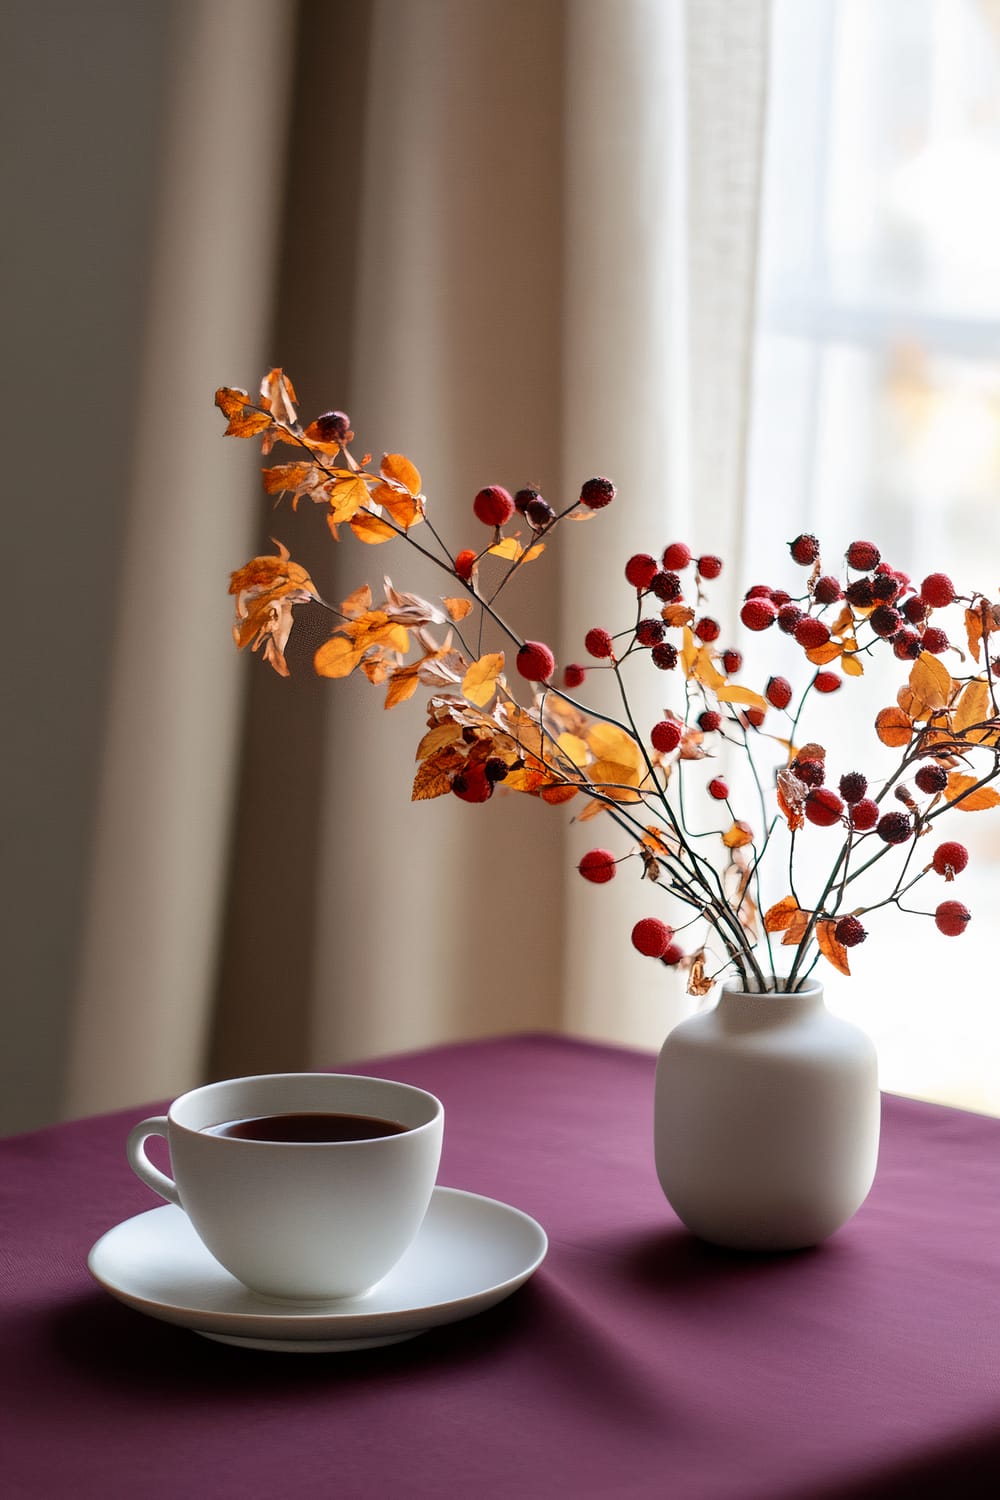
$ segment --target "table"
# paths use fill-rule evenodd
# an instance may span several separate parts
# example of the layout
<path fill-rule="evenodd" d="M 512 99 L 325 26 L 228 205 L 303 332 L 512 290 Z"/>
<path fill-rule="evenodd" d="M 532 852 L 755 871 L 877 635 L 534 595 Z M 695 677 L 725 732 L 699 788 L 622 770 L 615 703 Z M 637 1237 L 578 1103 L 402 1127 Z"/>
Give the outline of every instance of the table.
<path fill-rule="evenodd" d="M 658 1191 L 651 1155 L 653 1058 L 645 1054 L 549 1036 L 528 1036 L 428 1050 L 359 1067 L 427 1087 L 445 1099 L 448 1125 L 440 1181 L 519 1205 L 548 1229 L 549 1258 L 515 1296 L 480 1316 L 389 1347 L 350 1354 L 281 1355 L 217 1344 L 124 1307 L 91 1281 L 84 1265 L 89 1246 L 110 1226 L 155 1204 L 124 1163 L 125 1130 L 151 1108 L 75 1122 L 0 1142 L 0 1365 L 0 1491 L 7 1500 L 171 1500 L 194 1495 L 209 1500 L 407 1500 L 411 1498 L 672 1500 L 962 1500 L 1000 1493 L 1000 1121 L 886 1096 L 880 1169 L 870 1198 L 856 1218 L 821 1248 L 791 1255 L 747 1256 L 703 1246 L 681 1228 Z"/>

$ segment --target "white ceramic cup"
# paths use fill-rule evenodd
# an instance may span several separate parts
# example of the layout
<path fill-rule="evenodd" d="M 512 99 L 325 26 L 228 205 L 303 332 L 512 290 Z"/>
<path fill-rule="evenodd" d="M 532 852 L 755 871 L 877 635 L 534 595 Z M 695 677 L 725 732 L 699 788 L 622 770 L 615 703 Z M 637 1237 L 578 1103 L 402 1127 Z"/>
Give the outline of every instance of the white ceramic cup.
<path fill-rule="evenodd" d="M 205 1247 L 231 1273 L 254 1291 L 279 1300 L 313 1301 L 355 1296 L 369 1290 L 389 1272 L 418 1234 L 435 1184 L 442 1144 L 444 1112 L 441 1101 L 421 1089 L 394 1081 L 353 1075 L 292 1073 L 240 1078 L 206 1085 L 178 1097 L 166 1115 L 146 1119 L 131 1129 L 126 1146 L 129 1163 L 138 1176 L 159 1195 L 184 1209 Z M 402 1132 L 370 1139 L 328 1142 L 279 1142 L 212 1135 L 210 1127 L 240 1119 L 299 1113 L 335 1113 L 377 1117 L 405 1127 Z M 173 1180 L 151 1164 L 143 1144 L 151 1134 L 167 1137 Z"/>

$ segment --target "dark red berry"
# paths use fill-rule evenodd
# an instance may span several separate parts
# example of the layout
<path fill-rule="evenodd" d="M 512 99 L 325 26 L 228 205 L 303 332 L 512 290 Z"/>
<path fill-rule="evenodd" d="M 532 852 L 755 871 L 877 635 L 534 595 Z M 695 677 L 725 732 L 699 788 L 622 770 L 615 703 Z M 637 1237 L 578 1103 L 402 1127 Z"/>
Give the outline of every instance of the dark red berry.
<path fill-rule="evenodd" d="M 494 788 L 486 775 L 484 766 L 480 761 L 465 765 L 453 779 L 451 789 L 456 796 L 469 803 L 482 803 L 492 796 Z"/>
<path fill-rule="evenodd" d="M 692 551 L 685 543 L 677 542 L 666 546 L 662 556 L 662 567 L 667 570 L 683 570 L 691 563 Z"/>
<path fill-rule="evenodd" d="M 853 805 L 860 802 L 865 796 L 868 786 L 867 778 L 861 772 L 850 772 L 845 774 L 840 778 L 839 787 L 840 794 L 848 804 Z"/>
<path fill-rule="evenodd" d="M 680 724 L 673 720 L 662 720 L 653 726 L 650 736 L 653 747 L 662 754 L 667 754 L 676 749 L 682 739 L 682 729 Z"/>
<path fill-rule="evenodd" d="M 516 659 L 518 673 L 528 681 L 544 681 L 551 677 L 555 667 L 555 660 L 551 650 L 545 643 L 534 641 L 527 641 L 519 648 Z"/>
<path fill-rule="evenodd" d="M 900 592 L 900 585 L 894 576 L 888 573 L 876 573 L 871 580 L 871 588 L 873 599 L 883 604 L 893 604 Z"/>
<path fill-rule="evenodd" d="M 935 923 L 942 934 L 950 936 L 961 935 L 971 918 L 971 914 L 962 903 L 954 900 L 949 900 L 939 904 L 935 912 Z"/>
<path fill-rule="evenodd" d="M 778 614 L 778 627 L 784 634 L 793 635 L 800 621 L 805 617 L 804 612 L 799 606 L 789 602 L 780 608 Z"/>
<path fill-rule="evenodd" d="M 868 541 L 853 541 L 847 549 L 847 560 L 849 565 L 858 571 L 869 572 L 878 564 L 881 555 L 878 548 L 872 543 Z"/>
<path fill-rule="evenodd" d="M 625 568 L 625 576 L 628 582 L 638 590 L 643 591 L 648 589 L 659 570 L 656 560 L 648 554 L 634 554 L 627 562 Z"/>
<path fill-rule="evenodd" d="M 806 785 L 813 787 L 818 787 L 822 785 L 825 779 L 825 768 L 821 760 L 801 759 L 797 757 L 792 763 L 790 768 L 799 780 Z"/>
<path fill-rule="evenodd" d="M 527 509 L 530 503 L 541 498 L 541 491 L 536 486 L 527 486 L 518 490 L 513 497 L 516 510 L 523 515 L 527 515 Z"/>
<path fill-rule="evenodd" d="M 919 596 L 915 595 L 905 601 L 901 607 L 903 613 L 908 622 L 912 625 L 920 624 L 925 618 L 928 612 L 928 606 Z"/>
<path fill-rule="evenodd" d="M 897 811 L 890 811 L 879 818 L 876 828 L 877 836 L 888 844 L 897 845 L 906 842 L 911 836 L 913 829 L 912 821 L 908 814 Z"/>
<path fill-rule="evenodd" d="M 536 531 L 544 529 L 555 520 L 555 513 L 551 506 L 541 497 L 537 497 L 529 502 L 526 508 L 525 515 L 529 523 Z"/>
<path fill-rule="evenodd" d="M 742 666 L 743 660 L 742 653 L 735 649 L 731 648 L 727 648 L 722 654 L 722 664 L 727 675 L 731 676 L 738 672 Z"/>
<path fill-rule="evenodd" d="M 815 562 L 819 556 L 820 548 L 818 539 L 812 534 L 801 534 L 788 544 L 793 560 L 803 566 L 808 566 Z"/>
<path fill-rule="evenodd" d="M 852 607 L 859 609 L 868 609 L 874 604 L 874 596 L 872 592 L 871 581 L 867 578 L 862 578 L 853 581 L 845 590 L 845 598 Z"/>
<path fill-rule="evenodd" d="M 673 937 L 673 930 L 658 918 L 646 917 L 636 923 L 632 930 L 631 939 L 633 946 L 644 956 L 661 958 L 669 947 Z"/>
<path fill-rule="evenodd" d="M 791 602 L 791 596 L 787 591 L 779 589 L 771 589 L 771 601 L 778 607 L 779 611 Z"/>
<path fill-rule="evenodd" d="M 718 712 L 711 710 L 705 710 L 699 717 L 697 722 L 700 729 L 706 733 L 716 732 L 721 728 L 722 720 L 721 716 Z"/>
<path fill-rule="evenodd" d="M 675 571 L 657 571 L 650 584 L 650 589 L 658 599 L 665 603 L 672 602 L 680 598 L 682 591 L 681 580 Z"/>
<path fill-rule="evenodd" d="M 770 586 L 761 584 L 753 586 L 745 592 L 744 598 L 747 600 L 754 598 L 764 598 L 770 600 L 773 592 Z"/>
<path fill-rule="evenodd" d="M 727 782 L 722 777 L 712 778 L 708 785 L 708 791 L 711 797 L 716 800 L 723 801 L 727 799 L 729 795 L 729 790 Z"/>
<path fill-rule="evenodd" d="M 511 768 L 500 756 L 488 757 L 484 764 L 484 773 L 487 779 L 491 784 L 495 785 L 504 780 Z"/>
<path fill-rule="evenodd" d="M 720 575 L 723 565 L 722 559 L 717 556 L 705 554 L 698 558 L 697 565 L 697 570 L 702 579 L 713 580 Z"/>
<path fill-rule="evenodd" d="M 502 526 L 509 520 L 514 511 L 514 499 L 503 486 L 493 485 L 480 490 L 474 498 L 473 507 L 475 515 L 483 524 L 494 527 Z"/>
<path fill-rule="evenodd" d="M 570 663 L 563 669 L 563 683 L 565 687 L 572 690 L 582 686 L 586 677 L 586 669 L 579 663 Z"/>
<path fill-rule="evenodd" d="M 580 493 L 580 499 L 590 510 L 599 510 L 611 503 L 615 497 L 616 487 L 610 479 L 603 477 L 596 477 L 588 480 L 583 484 Z"/>
<path fill-rule="evenodd" d="M 892 642 L 894 655 L 901 660 L 915 660 L 920 656 L 922 649 L 921 637 L 914 631 L 909 629 L 901 629 L 893 638 Z"/>
<path fill-rule="evenodd" d="M 897 610 L 886 604 L 880 604 L 874 609 L 869 617 L 869 622 L 877 635 L 884 639 L 888 639 L 897 633 L 903 626 L 903 618 Z"/>
<path fill-rule="evenodd" d="M 716 641 L 721 633 L 721 629 L 717 621 L 710 617 L 702 617 L 694 627 L 694 634 L 705 643 Z"/>
<path fill-rule="evenodd" d="M 477 553 L 470 549 L 464 549 L 457 554 L 455 561 L 455 570 L 458 576 L 466 581 L 470 581 L 477 562 Z"/>
<path fill-rule="evenodd" d="M 664 639 L 665 627 L 662 621 L 654 618 L 644 618 L 638 622 L 636 629 L 636 639 L 640 645 L 647 647 L 655 646 Z"/>
<path fill-rule="evenodd" d="M 741 621 L 749 629 L 756 632 L 763 631 L 773 624 L 777 616 L 777 610 L 774 604 L 768 599 L 760 597 L 754 597 L 746 600 L 741 609 L 740 614 Z"/>
<path fill-rule="evenodd" d="M 578 866 L 579 873 L 591 883 L 601 884 L 609 882 L 616 875 L 616 862 L 614 854 L 604 848 L 595 848 L 584 854 Z"/>
<path fill-rule="evenodd" d="M 613 654 L 613 642 L 610 633 L 602 628 L 594 627 L 587 632 L 584 642 L 586 649 L 590 655 L 598 659 L 610 658 Z"/>
<path fill-rule="evenodd" d="M 922 639 L 922 645 L 923 649 L 935 655 L 940 654 L 949 649 L 950 642 L 946 632 L 942 628 L 932 626 L 925 630 Z"/>
<path fill-rule="evenodd" d="M 923 792 L 929 795 L 942 791 L 948 785 L 948 773 L 945 768 L 937 764 L 927 764 L 919 768 L 914 778 L 916 786 Z"/>
<path fill-rule="evenodd" d="M 815 690 L 822 694 L 830 694 L 840 689 L 843 680 L 836 672 L 822 670 L 816 673 L 813 683 Z"/>
<path fill-rule="evenodd" d="M 843 816 L 845 809 L 842 799 L 828 787 L 813 787 L 807 795 L 805 805 L 805 817 L 816 826 L 831 826 L 839 821 Z"/>
<path fill-rule="evenodd" d="M 822 605 L 829 605 L 842 598 L 842 590 L 838 579 L 830 575 L 824 575 L 818 579 L 814 587 L 814 598 Z"/>
<path fill-rule="evenodd" d="M 850 820 L 853 828 L 860 832 L 867 832 L 874 828 L 879 818 L 879 808 L 873 799 L 863 798 L 850 808 Z"/>
<path fill-rule="evenodd" d="M 651 653 L 651 660 L 656 667 L 662 670 L 671 670 L 676 667 L 678 660 L 677 648 L 671 642 L 663 642 L 653 647 Z"/>
<path fill-rule="evenodd" d="M 861 922 L 856 916 L 848 915 L 838 921 L 834 930 L 834 937 L 845 947 L 854 947 L 865 941 L 867 933 Z"/>
<path fill-rule="evenodd" d="M 792 686 L 786 678 L 779 676 L 772 676 L 766 685 L 764 695 L 771 705 L 779 709 L 786 709 L 792 697 Z"/>
<path fill-rule="evenodd" d="M 923 580 L 920 590 L 920 597 L 931 607 L 945 607 L 953 602 L 956 596 L 954 586 L 950 578 L 945 574 L 938 572 L 928 576 Z"/>
<path fill-rule="evenodd" d="M 334 442 L 347 443 L 353 436 L 350 426 L 350 420 L 347 414 L 341 411 L 334 410 L 326 412 L 318 417 L 312 425 L 312 430 L 320 441 L 330 443 Z"/>
<path fill-rule="evenodd" d="M 802 618 L 797 625 L 794 632 L 794 637 L 798 644 L 807 650 L 823 646 L 830 638 L 830 629 L 823 621 L 808 615 Z"/>
<path fill-rule="evenodd" d="M 936 873 L 947 876 L 949 870 L 955 875 L 960 874 L 968 864 L 969 856 L 967 848 L 960 843 L 953 841 L 948 841 L 936 847 L 932 861 L 933 867 Z"/>

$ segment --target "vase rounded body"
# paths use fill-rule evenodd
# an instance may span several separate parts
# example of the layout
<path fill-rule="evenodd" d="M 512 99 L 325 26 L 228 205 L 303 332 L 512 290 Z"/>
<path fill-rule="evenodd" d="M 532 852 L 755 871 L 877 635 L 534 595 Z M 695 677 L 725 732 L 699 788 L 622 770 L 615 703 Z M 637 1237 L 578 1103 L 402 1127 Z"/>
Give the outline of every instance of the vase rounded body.
<path fill-rule="evenodd" d="M 863 1030 L 827 1011 L 820 983 L 811 980 L 795 993 L 746 994 L 733 980 L 724 986 L 716 1007 L 680 1022 L 668 1035 L 659 1055 L 655 1087 L 655 1153 L 657 1173 L 665 1196 L 680 1219 L 697 1236 L 720 1246 L 757 1251 L 793 1250 L 818 1244 L 849 1220 L 865 1200 L 873 1182 L 878 1154 L 880 1107 L 875 1047 Z"/>

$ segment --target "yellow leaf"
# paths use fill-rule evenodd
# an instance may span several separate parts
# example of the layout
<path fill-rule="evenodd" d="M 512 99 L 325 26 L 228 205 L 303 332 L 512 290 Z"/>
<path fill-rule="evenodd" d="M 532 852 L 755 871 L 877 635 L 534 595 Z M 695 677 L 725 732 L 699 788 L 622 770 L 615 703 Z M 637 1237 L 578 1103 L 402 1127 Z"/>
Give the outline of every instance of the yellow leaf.
<path fill-rule="evenodd" d="M 856 653 L 845 650 L 840 663 L 843 673 L 854 677 L 858 677 L 864 674 L 864 666 L 862 661 Z"/>
<path fill-rule="evenodd" d="M 850 978 L 850 972 L 847 949 L 835 937 L 836 922 L 829 920 L 820 920 L 815 927 L 819 950 L 838 971 Z"/>
<path fill-rule="evenodd" d="M 327 519 L 334 524 L 351 519 L 361 507 L 367 504 L 369 499 L 368 488 L 363 479 L 354 474 L 346 478 L 335 480 L 329 488 L 330 513 Z"/>
<path fill-rule="evenodd" d="M 991 718 L 991 706 L 988 683 L 983 679 L 976 679 L 965 684 L 957 703 L 953 723 L 954 732 L 960 733 L 974 725 L 982 724 Z"/>
<path fill-rule="evenodd" d="M 614 761 L 626 765 L 638 773 L 643 763 L 640 747 L 628 732 L 614 725 L 599 722 L 591 726 L 586 733 L 586 740 L 596 759 Z"/>
<path fill-rule="evenodd" d="M 716 691 L 717 695 L 721 696 L 726 684 L 725 678 L 718 670 L 714 663 L 710 649 L 706 646 L 702 646 L 696 653 L 692 666 L 693 675 L 704 685 Z M 766 708 L 763 698 L 758 700 Z"/>
<path fill-rule="evenodd" d="M 380 464 L 380 473 L 386 479 L 402 485 L 413 498 L 421 492 L 422 484 L 420 472 L 412 462 L 403 455 L 385 453 Z"/>
<path fill-rule="evenodd" d="M 389 526 L 377 517 L 364 510 L 360 510 L 352 518 L 350 522 L 351 528 L 360 541 L 373 545 L 392 540 L 397 533 Z"/>
<path fill-rule="evenodd" d="M 952 679 L 946 667 L 931 653 L 924 651 L 914 663 L 909 676 L 909 685 L 912 692 L 932 710 L 943 708 L 948 704 L 953 687 Z"/>
<path fill-rule="evenodd" d="M 639 777 L 638 769 L 623 763 L 607 760 L 593 762 L 587 769 L 587 776 L 592 785 L 599 788 L 605 795 L 615 801 L 628 802 L 636 802 L 641 800 L 641 795 L 633 789 L 638 785 Z"/>
<path fill-rule="evenodd" d="M 983 634 L 983 618 L 980 610 L 967 608 L 965 612 L 965 619 L 968 643 L 971 654 L 978 664 L 980 657 L 980 650 Z"/>
<path fill-rule="evenodd" d="M 798 904 L 793 896 L 788 895 L 769 909 L 764 917 L 764 927 L 767 932 L 772 933 L 786 930 L 791 924 L 795 916 L 800 910 Z"/>
<path fill-rule="evenodd" d="M 463 731 L 460 725 L 451 721 L 433 726 L 425 733 L 418 745 L 415 757 L 417 761 L 425 759 L 444 747 L 453 744 L 462 738 Z"/>
<path fill-rule="evenodd" d="M 753 833 L 749 825 L 741 820 L 737 820 L 723 836 L 723 842 L 726 847 L 732 849 L 743 847 L 752 843 L 753 839 Z"/>
<path fill-rule="evenodd" d="M 810 649 L 805 653 L 808 660 L 815 665 L 826 665 L 838 658 L 841 654 L 841 647 L 835 640 L 829 640 L 821 645 Z"/>
<path fill-rule="evenodd" d="M 736 685 L 725 684 L 717 690 L 716 695 L 719 701 L 737 703 L 746 707 L 757 708 L 763 712 L 767 711 L 768 705 L 763 696 L 752 690 Z"/>
<path fill-rule="evenodd" d="M 524 552 L 520 560 L 523 564 L 536 559 L 545 549 L 545 544 L 541 542 L 537 542 Z"/>
<path fill-rule="evenodd" d="M 504 653 L 487 653 L 471 665 L 466 672 L 462 684 L 462 691 L 465 697 L 480 707 L 485 707 L 495 694 L 497 680 L 504 667 Z"/>
<path fill-rule="evenodd" d="M 472 601 L 466 598 L 443 598 L 443 603 L 451 620 L 458 623 L 469 615 L 473 607 Z"/>
<path fill-rule="evenodd" d="M 909 743 L 914 728 L 908 715 L 900 708 L 889 707 L 880 711 L 876 718 L 875 725 L 876 733 L 881 743 L 894 748 L 903 746 Z"/>
<path fill-rule="evenodd" d="M 318 648 L 314 657 L 314 669 L 318 675 L 329 678 L 341 678 L 350 675 L 360 662 L 364 649 L 341 635 L 333 637 Z"/>
<path fill-rule="evenodd" d="M 522 549 L 515 537 L 507 537 L 487 549 L 488 553 L 506 560 L 517 561 L 522 555 Z"/>
<path fill-rule="evenodd" d="M 418 665 L 413 665 L 408 667 L 396 669 L 389 678 L 385 699 L 383 707 L 389 709 L 413 696 L 418 684 Z"/>
<path fill-rule="evenodd" d="M 585 741 L 569 732 L 565 732 L 559 736 L 556 743 L 561 752 L 577 767 L 586 766 L 591 757 L 589 747 Z"/>
<path fill-rule="evenodd" d="M 692 630 L 686 625 L 682 633 L 682 643 L 680 655 L 683 668 L 686 676 L 690 677 L 697 657 L 699 648 L 695 645 L 695 640 Z"/>
<path fill-rule="evenodd" d="M 370 610 L 372 602 L 372 593 L 369 585 L 364 584 L 350 594 L 346 599 L 341 602 L 340 609 L 342 614 L 349 618 L 354 618 Z"/>
<path fill-rule="evenodd" d="M 976 786 L 978 778 L 953 771 L 949 776 L 944 795 L 948 801 L 954 803 L 959 810 L 972 811 L 984 810 L 1000 805 L 1000 794 L 994 788 L 985 786 L 973 791 L 969 790 Z"/>

